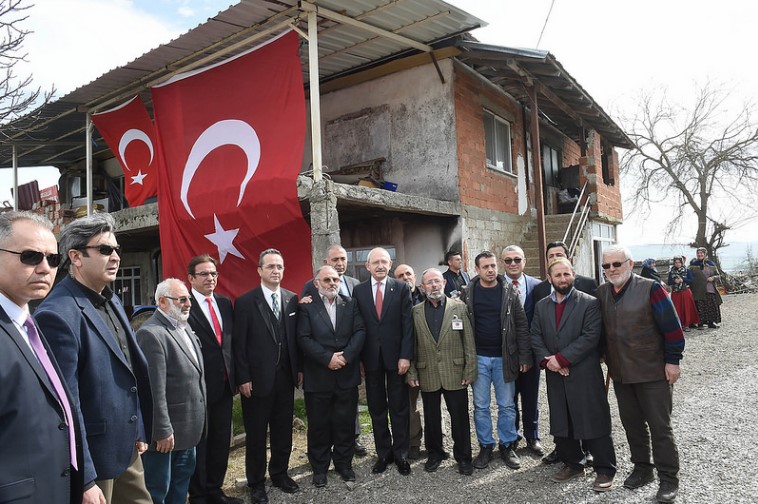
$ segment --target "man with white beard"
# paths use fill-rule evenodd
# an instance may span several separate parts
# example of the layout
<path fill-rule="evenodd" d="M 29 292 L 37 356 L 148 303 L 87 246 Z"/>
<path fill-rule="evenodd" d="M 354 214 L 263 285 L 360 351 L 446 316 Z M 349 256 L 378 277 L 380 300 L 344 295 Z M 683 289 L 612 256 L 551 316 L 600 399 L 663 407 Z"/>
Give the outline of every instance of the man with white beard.
<path fill-rule="evenodd" d="M 625 488 L 636 489 L 654 481 L 653 466 L 657 471 L 660 483 L 656 498 L 658 502 L 670 503 L 676 499 L 678 488 L 679 456 L 671 425 L 671 415 L 673 403 L 673 385 L 680 376 L 680 362 L 685 344 L 683 332 L 673 304 L 661 284 L 632 273 L 633 263 L 631 253 L 626 247 L 614 246 L 604 249 L 602 266 L 608 280 L 597 289 L 604 324 L 605 360 L 614 385 L 620 417 L 626 433 L 634 469 L 624 483 Z M 651 445 L 653 460 L 651 464 Z"/>
<path fill-rule="evenodd" d="M 190 481 L 195 468 L 195 448 L 202 436 L 206 421 L 206 395 L 203 374 L 203 362 L 199 340 L 188 324 L 191 297 L 184 283 L 177 279 L 169 278 L 157 285 L 155 296 L 159 308 L 140 328 L 135 336 L 147 359 L 154 406 L 152 438 L 148 451 L 142 455 L 146 486 L 154 502 L 169 504 L 185 504 Z"/>

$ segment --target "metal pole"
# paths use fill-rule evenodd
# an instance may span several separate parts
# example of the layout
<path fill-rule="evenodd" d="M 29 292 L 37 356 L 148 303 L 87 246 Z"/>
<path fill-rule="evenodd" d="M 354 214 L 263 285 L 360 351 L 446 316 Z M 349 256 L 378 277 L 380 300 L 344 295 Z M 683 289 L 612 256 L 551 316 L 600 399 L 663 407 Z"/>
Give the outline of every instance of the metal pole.
<path fill-rule="evenodd" d="M 90 114 L 86 113 L 86 124 L 85 128 L 86 134 L 86 186 L 87 210 L 87 216 L 92 215 L 93 211 L 93 182 L 92 149 L 92 137 L 93 123 L 92 125 Z"/>
<path fill-rule="evenodd" d="M 17 148 L 15 144 L 13 144 L 12 149 L 13 180 L 13 210 L 16 211 L 18 210 L 18 203 L 19 199 L 18 190 L 18 169 L 17 152 Z"/>
<path fill-rule="evenodd" d="M 309 68 L 309 78 L 310 100 L 312 152 L 313 168 L 313 175 L 314 181 L 318 182 L 322 180 L 322 158 L 321 135 L 320 98 L 319 68 L 318 61 L 318 39 L 317 12 L 311 11 L 307 14 L 308 26 Z"/>

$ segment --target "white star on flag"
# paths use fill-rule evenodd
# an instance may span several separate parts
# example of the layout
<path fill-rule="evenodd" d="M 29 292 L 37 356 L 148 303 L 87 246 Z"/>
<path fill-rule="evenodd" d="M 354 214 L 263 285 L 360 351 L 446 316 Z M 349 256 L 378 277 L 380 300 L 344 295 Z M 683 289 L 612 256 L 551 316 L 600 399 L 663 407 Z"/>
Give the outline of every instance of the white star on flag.
<path fill-rule="evenodd" d="M 214 213 L 215 232 L 204 236 L 216 246 L 218 251 L 220 263 L 223 263 L 228 253 L 240 258 L 245 259 L 241 252 L 234 246 L 233 242 L 239 232 L 239 228 L 230 230 L 224 230 L 215 214 Z"/>
<path fill-rule="evenodd" d="M 132 177 L 131 176 L 132 180 L 131 185 L 137 184 L 142 185 L 143 185 L 143 181 L 147 174 L 142 174 L 141 170 L 139 170 L 137 175 Z"/>

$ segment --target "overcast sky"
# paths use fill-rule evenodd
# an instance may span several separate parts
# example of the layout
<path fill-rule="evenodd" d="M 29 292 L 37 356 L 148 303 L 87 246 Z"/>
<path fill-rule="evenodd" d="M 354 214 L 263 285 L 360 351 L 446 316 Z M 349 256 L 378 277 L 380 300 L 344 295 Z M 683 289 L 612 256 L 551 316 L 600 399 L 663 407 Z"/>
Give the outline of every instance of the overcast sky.
<path fill-rule="evenodd" d="M 552 0 L 455 0 L 450 2 L 489 23 L 488 27 L 475 31 L 474 35 L 484 42 L 504 46 L 537 48 L 550 51 L 580 84 L 613 118 L 633 110 L 641 89 L 668 88 L 670 95 L 686 99 L 698 85 L 710 79 L 730 89 L 737 100 L 755 99 L 758 86 L 758 72 L 751 53 L 758 45 L 758 30 L 754 27 L 758 16 L 758 2 L 723 0 L 717 4 L 700 0 L 638 0 L 634 2 L 599 0 L 555 0 L 541 41 L 537 46 Z M 47 89 L 54 83 L 59 97 L 194 27 L 234 2 L 228 0 L 35 0 L 27 25 L 35 32 L 28 38 L 26 45 L 35 82 Z M 655 218 L 642 219 L 627 215 L 619 237 L 625 243 L 661 243 L 667 209 L 658 207 Z M 41 187 L 56 184 L 57 170 L 46 171 L 21 169 L 20 184 L 38 177 Z M 12 182 L 10 170 L 0 170 L 0 200 L 9 199 Z M 736 240 L 749 239 L 758 235 L 758 223 L 753 223 L 729 239 Z M 687 241 L 692 233 L 685 230 L 680 240 Z"/>

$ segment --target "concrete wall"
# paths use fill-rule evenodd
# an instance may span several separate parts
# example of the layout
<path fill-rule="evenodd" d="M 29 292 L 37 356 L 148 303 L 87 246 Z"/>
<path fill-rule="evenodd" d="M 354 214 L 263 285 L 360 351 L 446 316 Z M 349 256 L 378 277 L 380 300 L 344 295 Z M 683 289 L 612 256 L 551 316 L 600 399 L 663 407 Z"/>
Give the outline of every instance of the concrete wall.
<path fill-rule="evenodd" d="M 499 212 L 468 205 L 463 207 L 463 246 L 464 260 L 468 272 L 474 275 L 474 260 L 477 254 L 484 250 L 488 250 L 498 255 L 506 245 L 521 243 L 526 232 L 529 220 L 526 216 L 520 216 L 505 212 Z"/>

